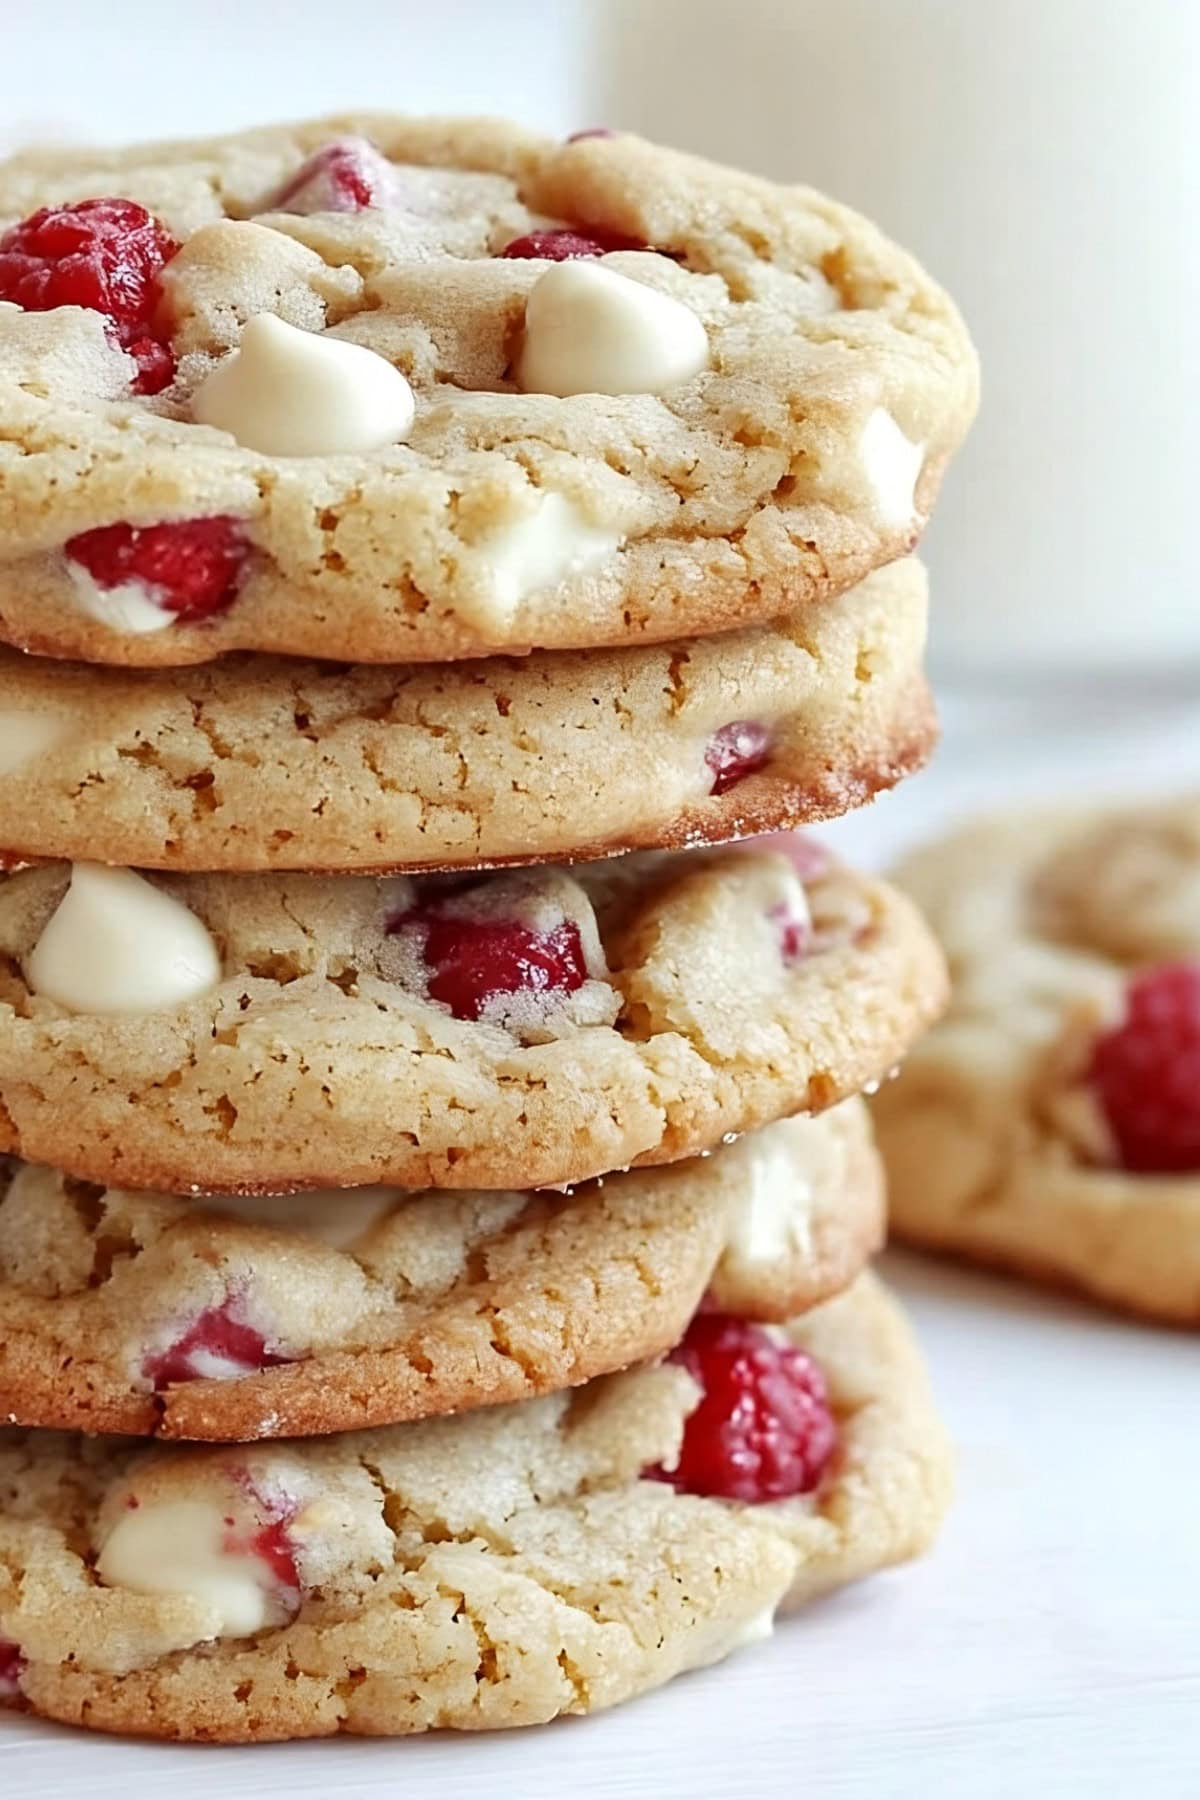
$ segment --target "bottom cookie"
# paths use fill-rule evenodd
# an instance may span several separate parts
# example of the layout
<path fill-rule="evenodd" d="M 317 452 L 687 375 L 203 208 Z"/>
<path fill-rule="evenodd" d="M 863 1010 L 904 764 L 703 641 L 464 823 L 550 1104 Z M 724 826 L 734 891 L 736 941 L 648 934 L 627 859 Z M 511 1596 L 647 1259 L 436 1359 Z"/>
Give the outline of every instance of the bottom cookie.
<path fill-rule="evenodd" d="M 320 1442 L 220 1449 L 174 1449 L 22 1431 L 0 1435 L 0 1693 L 39 1714 L 105 1731 L 218 1742 L 518 1726 L 603 1709 L 766 1635 L 776 1612 L 919 1552 L 932 1540 L 949 1495 L 949 1455 L 917 1350 L 900 1311 L 869 1274 L 849 1290 L 782 1329 L 700 1314 L 675 1360 L 600 1379 L 573 1393 Z"/>

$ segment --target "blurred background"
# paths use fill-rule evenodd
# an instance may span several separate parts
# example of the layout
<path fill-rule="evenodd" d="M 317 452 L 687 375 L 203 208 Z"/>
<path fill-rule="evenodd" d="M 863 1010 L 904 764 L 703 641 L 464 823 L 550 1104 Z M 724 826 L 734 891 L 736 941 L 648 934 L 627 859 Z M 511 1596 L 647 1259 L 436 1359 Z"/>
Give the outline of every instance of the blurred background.
<path fill-rule="evenodd" d="M 20 10 L 20 53 L 0 63 L 0 119 L 8 143 L 198 133 L 347 106 L 510 113 L 556 133 L 603 121 L 784 178 L 810 182 L 863 209 L 925 260 L 957 297 L 981 347 L 985 377 L 983 414 L 953 470 L 924 550 L 934 577 L 933 659 L 955 757 L 938 771 L 939 782 L 1041 787 L 1048 757 L 1070 782 L 1132 784 L 1200 776 L 1200 535 L 1194 523 L 1200 459 L 1200 133 L 1200 6 L 1193 0 L 556 0 L 442 0 L 437 8 L 365 0 L 213 1 L 164 8 L 160 0 L 47 0 Z"/>

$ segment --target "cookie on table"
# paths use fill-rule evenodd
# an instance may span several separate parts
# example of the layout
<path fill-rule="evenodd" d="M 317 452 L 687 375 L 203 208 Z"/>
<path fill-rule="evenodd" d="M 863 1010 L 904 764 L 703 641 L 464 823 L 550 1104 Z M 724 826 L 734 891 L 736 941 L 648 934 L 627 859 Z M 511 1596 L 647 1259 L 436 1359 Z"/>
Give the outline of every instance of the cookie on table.
<path fill-rule="evenodd" d="M 55 663 L 0 650 L 0 851 L 11 862 L 57 857 L 179 869 L 422 869 L 593 857 L 632 847 L 676 847 L 788 826 L 845 811 L 922 764 L 937 734 L 932 704 L 921 670 L 926 610 L 925 576 L 918 563 L 907 559 L 880 570 L 828 608 L 802 608 L 774 624 L 720 637 L 628 650 L 566 652 L 399 670 L 243 657 L 189 670 L 125 671 Z"/>
<path fill-rule="evenodd" d="M 953 304 L 914 262 L 863 219 L 806 188 L 778 185 L 615 133 L 556 143 L 501 123 L 370 116 L 317 121 L 199 142 L 20 154 L 0 167 L 0 370 L 4 539 L 0 576 L 0 636 L 23 649 L 99 663 L 181 666 L 243 648 L 358 662 L 441 660 L 496 652 L 658 641 L 744 626 L 846 588 L 913 546 L 977 401 L 975 354 Z"/>
<path fill-rule="evenodd" d="M 676 1359 L 523 1404 L 316 1442 L 207 1450 L 21 1432 L 0 1433 L 0 1674 L 13 1701 L 43 1715 L 101 1730 L 217 1742 L 518 1726 L 603 1709 L 770 1634 L 775 1613 L 922 1551 L 935 1535 L 949 1494 L 949 1455 L 916 1348 L 899 1310 L 868 1274 L 847 1293 L 777 1331 L 724 1315 L 700 1315 Z"/>
<path fill-rule="evenodd" d="M 864 1106 L 853 1098 L 820 1117 L 782 1121 L 703 1158 L 610 1176 L 571 1192 L 413 1193 L 377 1188 L 206 1202 L 90 1186 L 36 1165 L 17 1165 L 5 1179 L 0 1206 L 0 1415 L 17 1424 L 222 1441 L 328 1433 L 526 1398 L 589 1379 L 670 1349 L 701 1304 L 758 1319 L 786 1319 L 848 1286 L 883 1240 L 883 1185 Z"/>
<path fill-rule="evenodd" d="M 953 982 L 951 1009 L 874 1101 L 876 1126 L 888 1169 L 892 1228 L 905 1239 L 1073 1287 L 1120 1308 L 1183 1325 L 1200 1321 L 1200 802 L 1189 798 L 1117 807 L 1091 804 L 979 824 L 914 857 L 898 873 L 946 948 Z"/>
<path fill-rule="evenodd" d="M 469 877 L 140 875 L 90 864 L 50 865 L 0 877 L 0 1148 L 98 1183 L 174 1192 L 265 1192 L 385 1183 L 411 1187 L 521 1188 L 577 1181 L 632 1164 L 676 1160 L 784 1115 L 820 1111 L 886 1073 L 944 1001 L 941 956 L 909 902 L 879 883 L 844 870 L 802 837 L 784 834 L 713 852 L 683 852 Z"/>

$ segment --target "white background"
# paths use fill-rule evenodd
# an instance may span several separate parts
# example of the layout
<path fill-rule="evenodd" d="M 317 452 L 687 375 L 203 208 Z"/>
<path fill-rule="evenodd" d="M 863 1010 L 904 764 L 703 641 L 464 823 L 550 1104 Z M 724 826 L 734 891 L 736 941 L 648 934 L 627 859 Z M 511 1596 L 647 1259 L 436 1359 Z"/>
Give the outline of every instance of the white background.
<path fill-rule="evenodd" d="M 93 1740 L 0 1713 L 0 1797 L 451 1796 L 476 1789 L 493 1800 L 768 1800 L 799 1795 L 972 1800 L 1137 1794 L 1150 1800 L 1194 1800 L 1200 1712 L 1200 1346 L 1005 1283 L 896 1258 L 889 1272 L 911 1302 L 960 1448 L 960 1496 L 939 1551 L 928 1562 L 835 1599 L 782 1628 L 773 1642 L 617 1713 L 544 1731 L 462 1741 L 308 1744 L 228 1753 Z M 698 148 L 762 144 L 765 164 L 807 137 L 820 178 L 837 186 L 830 136 L 813 135 L 833 78 L 875 82 L 873 106 L 895 98 L 887 74 L 928 65 L 903 28 L 919 11 L 926 21 L 985 19 L 998 29 L 1049 14 L 1090 41 L 1077 0 L 854 0 L 860 33 L 876 26 L 865 62 L 841 39 L 837 0 L 442 0 L 439 6 L 292 0 L 290 4 L 8 4 L 0 128 L 11 139 L 36 134 L 99 139 L 213 130 L 354 104 L 415 111 L 504 111 L 559 132 L 601 117 L 653 131 L 656 113 Z M 996 691 L 954 704 L 941 763 L 927 777 L 832 834 L 871 861 L 982 802 L 1060 788 L 1145 790 L 1200 775 L 1200 716 L 1168 692 L 1141 705 L 1127 688 L 1025 703 Z M 1021 449 L 992 433 L 988 457 L 951 483 L 942 534 L 981 523 L 980 578 L 1009 566 L 994 519 L 1033 501 Z M 936 209 L 945 191 L 960 210 L 924 226 L 909 183 L 890 177 L 917 248 L 955 248 L 973 192 L 967 178 L 939 189 L 939 167 L 962 149 L 932 144 L 921 120 L 945 90 L 931 79 L 915 101 L 907 87 L 908 134 L 894 129 L 881 140 L 913 171 Z M 1160 268 L 1127 251 L 1129 213 L 1096 199 L 1103 229 L 1112 232 L 1114 281 L 1147 291 L 1146 341 L 1154 342 L 1163 290 L 1179 300 Z M 824 18 L 794 66 L 779 54 L 755 60 L 746 43 L 755 29 Z M 882 167 L 882 151 L 863 151 L 876 117 L 864 105 L 841 135 L 844 166 L 865 189 Z M 1059 495 L 1063 517 L 1073 518 L 1071 430 L 1056 425 L 1040 479 Z M 1153 0 L 1123 13 L 1139 32 L 1200 14 L 1187 0 Z M 1013 339 L 1043 326 L 1045 286 L 1035 308 L 1009 280 Z M 1144 467 L 1148 427 L 1143 417 L 1112 420 L 1129 437 L 1131 466 Z M 1005 240 L 990 247 L 1007 274 L 1021 263 L 1019 208 Z M 962 581 L 936 598 L 944 608 L 971 605 Z M 1018 57 L 992 95 L 1022 92 Z M 1038 539 L 1022 538 L 1023 568 L 1036 580 Z M 1090 643 L 1085 587 L 1072 599 Z M 1060 213 L 1066 259 L 1075 220 Z M 689 77 L 697 56 L 706 64 L 702 88 Z"/>
<path fill-rule="evenodd" d="M 153 0 L 7 0 L 0 12 L 12 31 L 0 68 L 0 126 L 7 136 L 56 135 L 83 142 L 200 134 L 357 106 L 388 108 L 411 113 L 488 112 L 515 116 L 553 131 L 573 128 L 587 60 L 591 6 L 577 0 L 439 0 L 435 6 L 404 0 Z"/>

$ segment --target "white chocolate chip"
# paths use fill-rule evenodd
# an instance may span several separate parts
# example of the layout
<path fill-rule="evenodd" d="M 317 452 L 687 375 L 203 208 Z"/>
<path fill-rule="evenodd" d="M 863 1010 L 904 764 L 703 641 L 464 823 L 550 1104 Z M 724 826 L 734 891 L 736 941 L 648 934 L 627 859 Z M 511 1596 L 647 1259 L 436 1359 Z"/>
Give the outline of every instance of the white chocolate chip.
<path fill-rule="evenodd" d="M 811 1211 L 812 1191 L 802 1174 L 792 1140 L 788 1136 L 766 1133 L 763 1142 L 754 1146 L 747 1171 L 743 1205 L 731 1220 L 726 1253 L 730 1260 L 753 1270 L 797 1254 L 812 1255 Z"/>
<path fill-rule="evenodd" d="M 773 1635 L 775 1619 L 775 1606 L 771 1605 L 763 1608 L 744 1622 L 736 1631 L 730 1640 L 728 1647 L 731 1651 L 751 1646 L 755 1643 L 767 1640 Z"/>
<path fill-rule="evenodd" d="M 915 490 L 924 462 L 924 446 L 914 443 L 906 437 L 892 416 L 884 408 L 876 408 L 869 417 L 859 439 L 859 454 L 869 482 L 874 492 L 879 519 L 886 526 L 911 526 L 915 511 Z"/>
<path fill-rule="evenodd" d="M 193 411 L 196 421 L 227 431 L 244 447 L 271 456 L 296 457 L 362 453 L 404 440 L 415 418 L 413 393 L 405 377 L 388 360 L 362 345 L 320 333 L 298 329 L 269 313 L 250 318 L 243 331 L 239 347 L 210 373 L 194 395 Z"/>
<path fill-rule="evenodd" d="M 53 748 L 70 734 L 71 722 L 64 716 L 51 713 L 0 709 L 0 776 L 12 774 L 25 766 L 36 757 Z"/>
<path fill-rule="evenodd" d="M 66 563 L 79 606 L 85 614 L 114 631 L 134 635 L 141 635 L 159 631 L 171 625 L 176 615 L 156 602 L 153 589 L 136 580 L 110 587 L 101 587 L 82 564 L 68 557 Z"/>
<path fill-rule="evenodd" d="M 187 1596 L 212 1610 L 214 1637 L 243 1636 L 286 1622 L 295 1610 L 267 1562 L 233 1538 L 225 1505 L 212 1499 L 179 1499 L 145 1503 L 122 1514 L 102 1545 L 96 1568 L 103 1583 L 141 1594 L 171 1594 Z"/>
<path fill-rule="evenodd" d="M 474 547 L 477 555 L 483 559 L 491 597 L 511 609 L 537 590 L 549 588 L 604 561 L 615 552 L 621 541 L 618 533 L 591 524 L 575 503 L 555 491 L 541 493 L 532 510 L 514 523 L 492 532 Z"/>
<path fill-rule="evenodd" d="M 394 1188 L 376 1186 L 341 1190 L 312 1190 L 289 1195 L 226 1196 L 211 1204 L 222 1213 L 247 1222 L 299 1233 L 341 1250 L 359 1242 L 375 1224 L 394 1210 L 407 1195 Z"/>
<path fill-rule="evenodd" d="M 221 979 L 221 963 L 216 945 L 202 922 L 178 900 L 131 871 L 81 863 L 74 866 L 69 887 L 25 963 L 25 976 L 31 990 L 74 1012 L 110 1014 L 146 1012 L 174 1006 L 206 992 Z"/>
<path fill-rule="evenodd" d="M 530 291 L 526 304 L 524 341 L 517 366 L 517 380 L 523 391 L 556 395 L 661 393 L 695 376 L 709 365 L 709 345 L 705 328 L 695 313 L 675 299 L 592 260 L 575 259 L 558 263 L 541 275 Z"/>
<path fill-rule="evenodd" d="M 740 877 L 744 893 L 757 905 L 765 919 L 770 920 L 778 932 L 788 926 L 806 942 L 813 933 L 812 916 L 806 889 L 802 880 L 783 852 L 776 852 L 767 841 L 760 852 L 754 840 L 749 840 L 744 849 L 754 867 Z"/>

